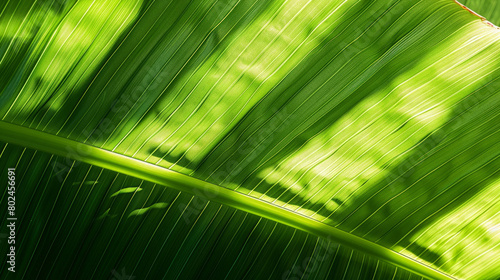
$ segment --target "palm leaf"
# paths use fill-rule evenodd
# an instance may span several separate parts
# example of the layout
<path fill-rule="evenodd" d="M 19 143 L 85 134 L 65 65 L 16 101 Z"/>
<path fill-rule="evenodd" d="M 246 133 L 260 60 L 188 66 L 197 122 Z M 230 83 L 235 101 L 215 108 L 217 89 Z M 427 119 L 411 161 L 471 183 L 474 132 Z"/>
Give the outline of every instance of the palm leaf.
<path fill-rule="evenodd" d="M 496 279 L 500 274 L 496 260 L 499 253 L 498 218 L 499 66 L 495 59 L 500 55 L 498 30 L 452 1 L 250 1 L 81 1 L 39 1 L 6 2 L 0 20 L 4 30 L 1 41 L 1 141 L 5 142 L 1 158 L 4 169 L 15 166 L 18 179 L 19 254 L 18 275 L 25 279 L 123 278 L 125 273 L 139 278 L 192 279 L 368 279 L 449 278 Z"/>

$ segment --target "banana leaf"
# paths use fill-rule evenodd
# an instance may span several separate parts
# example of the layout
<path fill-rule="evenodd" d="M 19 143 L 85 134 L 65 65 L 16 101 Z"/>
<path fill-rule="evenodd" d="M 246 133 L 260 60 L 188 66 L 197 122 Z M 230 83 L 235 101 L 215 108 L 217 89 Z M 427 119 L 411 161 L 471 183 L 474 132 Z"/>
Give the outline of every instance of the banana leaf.
<path fill-rule="evenodd" d="M 492 279 L 500 279 L 500 148 L 500 32 L 499 25 L 500 9 L 495 1 L 418 0 L 265 0 L 31 0 L 5 1 L 0 6 L 0 182 L 15 185 L 15 192 L 2 192 L 2 227 L 7 233 L 0 236 L 3 259 L 1 279 Z M 11 250 L 9 224 L 15 216 L 15 250 Z M 15 251 L 15 272 L 9 271 L 10 252 Z M 14 213 L 7 206 L 13 195 L 16 203 Z"/>

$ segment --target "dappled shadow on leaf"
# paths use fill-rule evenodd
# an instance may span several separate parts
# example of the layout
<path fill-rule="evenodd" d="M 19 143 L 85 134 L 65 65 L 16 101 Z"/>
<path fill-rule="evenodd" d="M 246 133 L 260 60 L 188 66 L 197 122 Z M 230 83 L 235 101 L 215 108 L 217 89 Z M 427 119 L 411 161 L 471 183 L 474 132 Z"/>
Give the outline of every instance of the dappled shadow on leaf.
<path fill-rule="evenodd" d="M 82 85 L 96 69 L 95 67 L 102 62 L 110 48 L 117 40 L 121 32 L 133 21 L 141 5 L 141 1 L 124 1 L 107 3 L 58 0 L 54 1 L 42 1 L 24 2 L 14 9 L 15 13 L 12 18 L 20 17 L 20 26 L 12 25 L 9 45 L 5 47 L 3 56 L 11 57 L 6 61 L 2 60 L 2 74 L 7 68 L 12 74 L 2 75 L 2 81 L 9 86 L 4 90 L 9 106 L 0 107 L 0 113 L 4 114 L 4 120 L 29 125 L 37 125 L 51 120 L 56 112 L 67 114 L 70 108 L 62 106 L 68 98 L 75 99 L 75 89 Z M 17 42 L 29 45 L 28 49 L 19 48 Z"/>
<path fill-rule="evenodd" d="M 354 194 L 353 198 L 339 209 L 331 218 L 334 224 L 344 229 L 391 247 L 405 247 L 423 259 L 439 266 L 448 258 L 439 255 L 431 249 L 422 247 L 415 240 L 415 234 L 431 226 L 442 217 L 463 205 L 499 177 L 499 167 L 498 151 L 500 120 L 499 116 L 500 100 L 497 93 L 499 83 L 496 81 L 485 88 L 481 88 L 457 104 L 447 123 L 443 127 L 422 139 L 400 163 L 388 171 L 386 176 L 380 179 L 369 188 Z"/>
<path fill-rule="evenodd" d="M 394 32 L 380 34 L 383 26 L 388 26 L 409 8 L 411 3 L 397 5 L 393 7 L 379 7 L 374 11 L 368 12 L 370 6 L 368 0 L 342 16 L 355 19 L 360 10 L 374 14 L 369 20 L 359 19 L 370 32 L 361 36 L 362 40 L 356 40 L 356 35 L 363 34 L 365 29 L 354 23 L 348 27 L 343 26 L 336 29 L 322 39 L 325 45 L 310 54 L 281 81 L 233 127 L 211 151 L 199 162 L 189 167 L 195 170 L 195 176 L 219 184 L 229 182 L 239 185 L 255 186 L 260 181 L 255 175 L 268 168 L 273 168 L 333 125 L 360 103 L 380 90 L 390 86 L 401 73 L 389 69 L 409 69 L 418 63 L 426 49 L 421 46 L 424 42 L 416 39 L 412 42 L 398 42 L 399 44 L 413 46 L 403 53 L 408 57 L 404 57 L 399 53 L 391 53 L 392 61 L 388 57 L 375 65 L 371 65 L 371 60 L 359 55 L 359 53 L 377 58 L 380 54 L 378 49 L 383 48 L 386 53 L 395 46 L 385 40 L 394 40 Z M 375 27 L 370 25 L 380 17 L 385 18 Z M 404 30 L 399 30 L 399 36 L 406 35 Z M 265 192 L 267 188 L 263 187 L 260 192 Z M 359 45 L 351 46 L 352 41 Z M 418 21 L 412 23 L 418 26 Z"/>
<path fill-rule="evenodd" d="M 200 67 L 230 44 L 239 31 L 246 28 L 254 19 L 259 17 L 274 1 L 217 1 L 213 3 L 196 1 L 153 1 L 142 18 L 122 42 L 115 44 L 116 53 L 109 57 L 110 61 L 95 72 L 95 81 L 89 81 L 74 92 L 79 94 L 86 92 L 82 99 L 70 98 L 64 106 L 72 109 L 77 107 L 74 114 L 68 121 L 61 133 L 75 139 L 85 139 L 95 145 L 105 145 L 109 147 L 119 144 L 115 151 L 127 154 L 141 146 L 137 139 L 153 135 L 159 130 L 156 125 L 168 123 L 168 115 L 189 92 L 179 92 L 185 80 L 191 78 Z M 51 126 L 58 127 L 63 123 L 54 118 Z M 92 113 L 88 112 L 86 108 L 93 108 Z"/>

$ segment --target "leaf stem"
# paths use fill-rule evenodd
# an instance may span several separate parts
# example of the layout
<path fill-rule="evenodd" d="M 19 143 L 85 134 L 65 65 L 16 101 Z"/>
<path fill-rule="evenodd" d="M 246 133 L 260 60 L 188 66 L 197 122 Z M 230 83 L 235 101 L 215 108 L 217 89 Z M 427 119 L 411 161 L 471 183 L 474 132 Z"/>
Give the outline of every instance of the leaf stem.
<path fill-rule="evenodd" d="M 276 222 L 281 223 L 363 252 L 430 279 L 455 279 L 450 276 L 387 248 L 308 217 L 262 200 L 186 175 L 149 163 L 96 147 L 29 128 L 12 124 L 0 120 L 0 140 L 11 143 L 69 158 L 111 170 L 205 198 L 209 200 L 251 213 Z"/>

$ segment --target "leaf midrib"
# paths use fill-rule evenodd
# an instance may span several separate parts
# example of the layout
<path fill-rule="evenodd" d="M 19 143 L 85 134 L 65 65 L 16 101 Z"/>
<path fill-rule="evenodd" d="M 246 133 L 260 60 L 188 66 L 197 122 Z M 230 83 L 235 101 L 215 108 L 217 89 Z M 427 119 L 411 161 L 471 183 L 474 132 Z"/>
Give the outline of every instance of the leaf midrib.
<path fill-rule="evenodd" d="M 363 252 L 430 279 L 455 279 L 448 275 L 382 246 L 352 234 L 274 204 L 186 175 L 146 162 L 123 155 L 86 144 L 22 126 L 12 124 L 4 121 L 0 121 L 0 140 L 9 143 L 26 147 L 76 160 L 168 187 L 197 196 L 259 216 L 298 229 Z"/>

